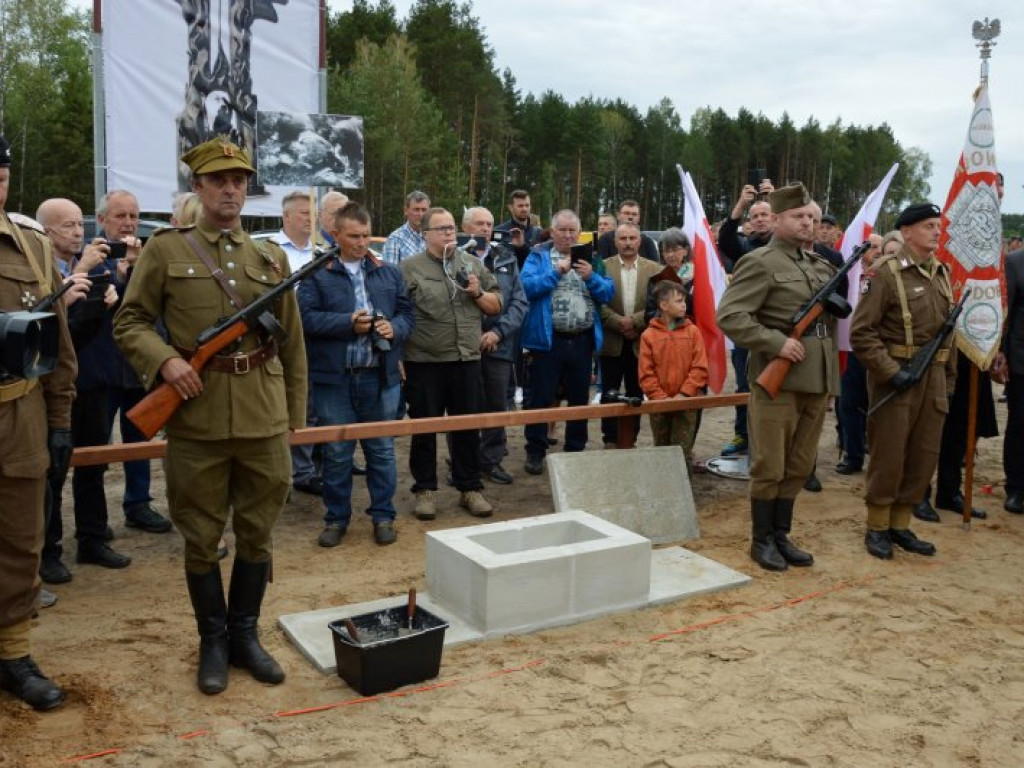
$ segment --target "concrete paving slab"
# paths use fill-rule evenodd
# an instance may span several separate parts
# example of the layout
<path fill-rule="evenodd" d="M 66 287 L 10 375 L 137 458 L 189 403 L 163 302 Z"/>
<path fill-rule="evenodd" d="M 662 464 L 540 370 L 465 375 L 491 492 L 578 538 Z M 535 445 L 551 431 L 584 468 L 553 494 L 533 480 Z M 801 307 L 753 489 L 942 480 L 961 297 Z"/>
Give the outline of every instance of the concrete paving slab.
<path fill-rule="evenodd" d="M 651 553 L 651 582 L 648 607 L 742 586 L 751 581 L 751 577 L 682 547 L 669 547 L 655 550 Z"/>
<path fill-rule="evenodd" d="M 647 538 L 656 544 L 676 543 L 700 538 L 696 510 L 682 449 L 677 446 L 551 454 L 547 456 L 549 475 L 556 512 L 583 510 Z"/>

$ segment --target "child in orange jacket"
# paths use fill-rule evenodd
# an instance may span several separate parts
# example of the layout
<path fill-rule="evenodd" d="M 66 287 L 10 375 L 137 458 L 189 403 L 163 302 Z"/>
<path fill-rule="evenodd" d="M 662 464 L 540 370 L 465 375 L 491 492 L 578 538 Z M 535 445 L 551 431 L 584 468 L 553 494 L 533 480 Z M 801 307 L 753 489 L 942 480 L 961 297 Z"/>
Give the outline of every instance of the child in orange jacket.
<path fill-rule="evenodd" d="M 708 362 L 703 340 L 696 326 L 685 317 L 686 303 L 682 285 L 663 280 L 654 287 L 654 299 L 659 310 L 640 338 L 639 364 L 639 383 L 648 399 L 654 400 L 697 396 L 708 383 Z M 650 419 L 655 446 L 677 445 L 682 446 L 689 468 L 696 436 L 697 410 L 650 415 Z"/>

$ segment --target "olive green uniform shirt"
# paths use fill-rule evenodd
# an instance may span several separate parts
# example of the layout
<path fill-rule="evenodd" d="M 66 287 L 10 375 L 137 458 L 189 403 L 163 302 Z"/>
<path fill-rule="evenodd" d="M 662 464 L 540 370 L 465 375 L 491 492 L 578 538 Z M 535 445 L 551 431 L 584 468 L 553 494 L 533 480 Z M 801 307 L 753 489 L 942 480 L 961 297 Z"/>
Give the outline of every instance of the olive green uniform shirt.
<path fill-rule="evenodd" d="M 404 346 L 404 359 L 413 362 L 450 362 L 480 360 L 480 342 L 483 313 L 470 294 L 457 288 L 452 280 L 461 268 L 478 276 L 481 291 L 492 293 L 501 299 L 500 288 L 495 277 L 483 264 L 480 259 L 466 256 L 462 250 L 456 249 L 449 261 L 447 275 L 441 262 L 425 251 L 402 261 L 400 266 L 415 312 L 414 330 Z"/>
<path fill-rule="evenodd" d="M 827 260 L 774 236 L 767 246 L 751 251 L 739 263 L 717 309 L 717 323 L 736 345 L 749 349 L 747 377 L 752 383 L 772 359 L 778 356 L 792 328 L 794 316 L 835 273 L 835 269 Z M 839 371 L 834 318 L 823 312 L 806 336 L 800 339 L 806 350 L 804 361 L 792 365 L 781 389 L 794 392 L 839 394 Z"/>
<path fill-rule="evenodd" d="M 188 229 L 159 230 L 146 245 L 135 266 L 121 307 L 115 317 L 114 338 L 147 390 L 157 383 L 163 362 L 180 354 L 174 347 L 192 350 L 200 333 L 236 310 L 184 236 Z M 183 403 L 167 423 L 167 436 L 204 440 L 269 437 L 306 424 L 307 367 L 301 322 L 294 291 L 289 291 L 277 301 L 272 311 L 289 336 L 276 357 L 242 375 L 204 370 L 202 395 Z M 239 228 L 224 233 L 203 221 L 192 229 L 198 243 L 226 275 L 246 305 L 290 273 L 287 258 L 278 245 L 265 241 L 254 241 Z M 262 339 L 250 331 L 231 352 L 251 352 L 260 346 Z M 170 344 L 157 332 L 156 321 L 164 320 Z"/>

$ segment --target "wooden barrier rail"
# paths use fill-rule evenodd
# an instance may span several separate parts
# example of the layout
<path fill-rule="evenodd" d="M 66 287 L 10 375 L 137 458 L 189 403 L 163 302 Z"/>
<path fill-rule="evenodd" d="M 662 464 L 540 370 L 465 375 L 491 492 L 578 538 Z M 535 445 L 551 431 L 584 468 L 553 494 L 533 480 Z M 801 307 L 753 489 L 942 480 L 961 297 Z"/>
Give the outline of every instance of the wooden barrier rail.
<path fill-rule="evenodd" d="M 632 444 L 632 417 L 637 415 L 745 405 L 749 397 L 746 392 L 681 399 L 647 401 L 637 407 L 621 404 L 576 406 L 400 420 L 305 428 L 289 433 L 289 442 L 293 445 L 305 445 L 337 441 L 390 436 L 398 437 L 416 434 L 439 433 L 462 430 L 619 417 L 619 443 Z M 164 457 L 167 443 L 161 439 L 140 443 L 123 443 L 74 449 L 70 466 L 84 466 Z"/>

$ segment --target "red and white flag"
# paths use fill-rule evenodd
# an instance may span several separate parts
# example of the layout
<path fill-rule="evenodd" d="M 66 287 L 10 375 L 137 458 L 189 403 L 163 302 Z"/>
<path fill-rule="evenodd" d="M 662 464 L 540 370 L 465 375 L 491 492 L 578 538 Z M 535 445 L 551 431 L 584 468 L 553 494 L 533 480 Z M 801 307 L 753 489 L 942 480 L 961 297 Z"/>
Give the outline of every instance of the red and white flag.
<path fill-rule="evenodd" d="M 982 370 L 987 370 L 998 350 L 1004 317 L 1005 277 L 1003 268 L 1002 235 L 998 190 L 993 118 L 986 85 L 982 85 L 977 93 L 964 148 L 943 210 L 941 235 L 936 257 L 950 267 L 955 299 L 959 299 L 964 287 L 971 287 L 971 293 L 958 320 L 957 341 L 959 349 Z"/>
<path fill-rule="evenodd" d="M 873 231 L 875 223 L 892 180 L 898 170 L 899 164 L 895 163 L 877 187 L 864 201 L 859 211 L 846 228 L 839 250 L 845 261 L 849 259 L 855 248 L 866 240 Z M 848 272 L 848 300 L 852 308 L 856 308 L 860 294 L 860 279 L 862 272 L 860 261 Z M 849 336 L 852 312 L 850 317 L 838 322 L 837 335 L 840 351 L 847 352 L 851 351 Z"/>
<path fill-rule="evenodd" d="M 727 285 L 727 277 L 716 248 L 710 227 L 697 191 L 690 175 L 677 165 L 682 185 L 684 198 L 684 215 L 682 228 L 691 243 L 694 265 L 693 293 L 694 317 L 706 348 L 709 364 L 709 387 L 716 395 L 722 392 L 727 372 L 727 351 L 732 345 L 716 323 L 716 310 Z"/>

